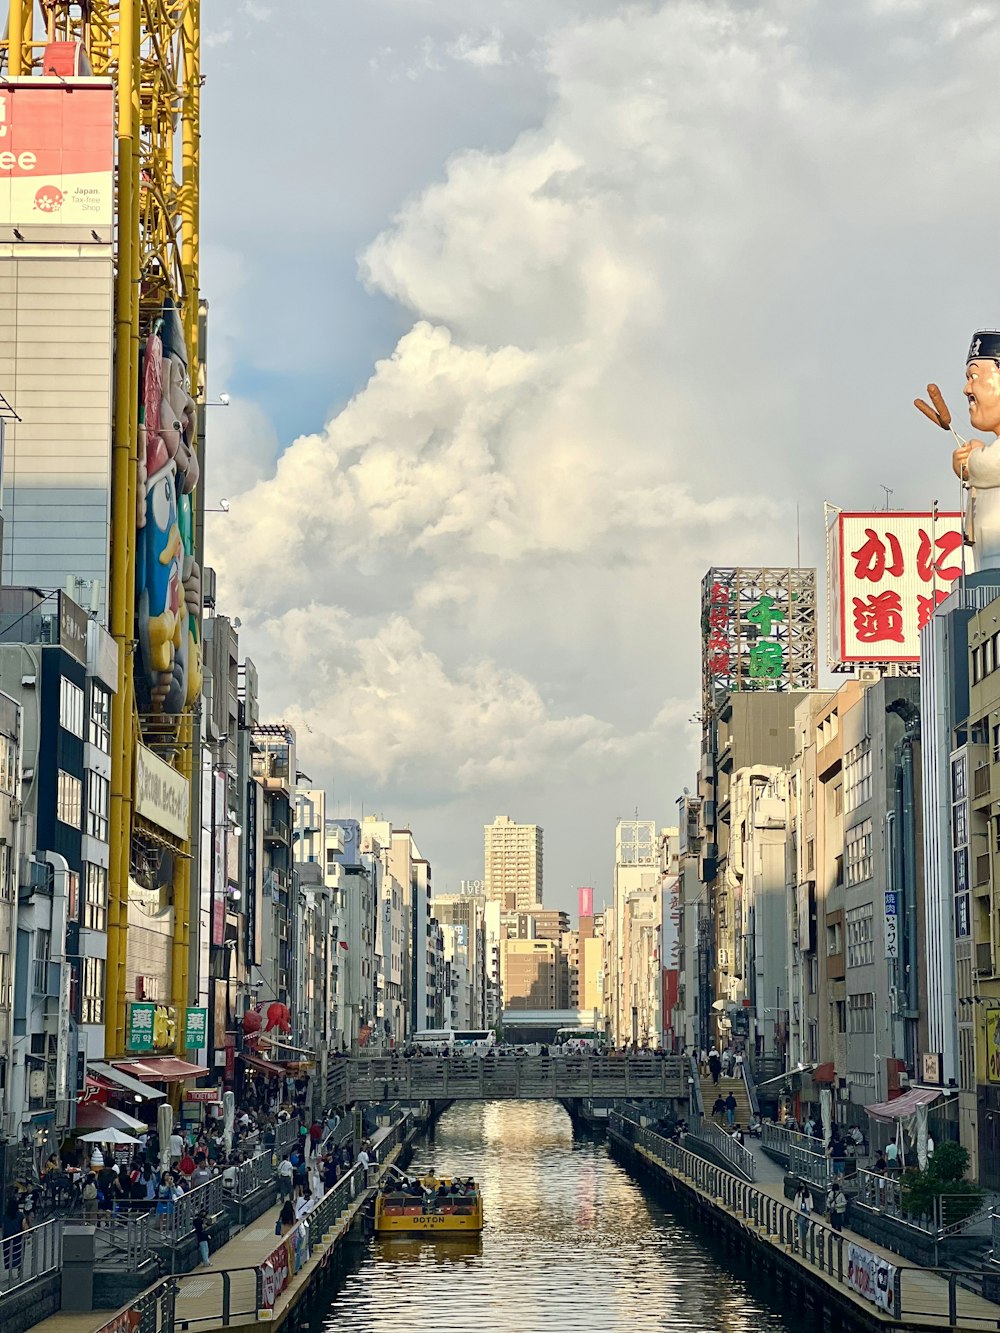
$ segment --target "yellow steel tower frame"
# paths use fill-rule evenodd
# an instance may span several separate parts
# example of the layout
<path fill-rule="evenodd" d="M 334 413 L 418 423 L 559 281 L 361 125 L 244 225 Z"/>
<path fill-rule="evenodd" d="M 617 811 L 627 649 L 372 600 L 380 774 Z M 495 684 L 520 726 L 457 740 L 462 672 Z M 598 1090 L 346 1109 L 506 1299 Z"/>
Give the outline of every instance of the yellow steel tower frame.
<path fill-rule="evenodd" d="M 0 61 L 12 79 L 42 72 L 44 47 L 54 40 L 79 40 L 96 75 L 115 79 L 117 115 L 116 285 L 111 549 L 110 628 L 119 650 L 118 691 L 113 704 L 106 1031 L 108 1055 L 125 1053 L 126 961 L 135 746 L 144 725 L 136 710 L 134 682 L 136 527 L 140 339 L 168 295 L 176 302 L 185 330 L 192 386 L 200 386 L 198 323 L 200 96 L 200 0 L 10 0 L 6 40 L 0 40 Z M 190 841 L 176 860 L 171 998 L 178 1012 L 178 1049 L 184 1047 L 183 1016 L 188 1001 L 190 922 Z M 177 765 L 190 781 L 193 775 L 193 717 L 189 714 L 176 720 Z"/>

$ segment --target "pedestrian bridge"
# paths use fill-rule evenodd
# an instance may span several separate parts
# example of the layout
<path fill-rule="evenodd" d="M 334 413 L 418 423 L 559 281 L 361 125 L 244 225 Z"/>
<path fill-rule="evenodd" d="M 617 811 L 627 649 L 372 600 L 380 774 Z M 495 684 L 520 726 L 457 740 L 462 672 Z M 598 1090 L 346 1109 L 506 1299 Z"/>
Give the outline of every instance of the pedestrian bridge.
<path fill-rule="evenodd" d="M 588 1098 L 688 1098 L 688 1070 L 681 1056 L 604 1056 L 554 1057 L 505 1054 L 481 1056 L 382 1056 L 337 1058 L 329 1066 L 328 1097 L 331 1103 L 342 1105 L 356 1101 L 495 1100 L 536 1100 Z"/>

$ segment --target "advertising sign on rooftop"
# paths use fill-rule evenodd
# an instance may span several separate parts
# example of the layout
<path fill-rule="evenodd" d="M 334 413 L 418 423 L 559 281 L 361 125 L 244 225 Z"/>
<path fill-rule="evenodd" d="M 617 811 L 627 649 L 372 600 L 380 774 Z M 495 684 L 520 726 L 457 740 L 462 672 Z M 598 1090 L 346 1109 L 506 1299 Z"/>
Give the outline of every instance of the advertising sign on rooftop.
<path fill-rule="evenodd" d="M 17 228 L 29 239 L 37 228 L 44 228 L 47 234 L 61 227 L 83 230 L 78 239 L 109 241 L 114 209 L 114 91 L 110 80 L 92 79 L 32 78 L 0 82 L 0 228 Z"/>
<path fill-rule="evenodd" d="M 853 512 L 835 511 L 828 525 L 830 664 L 833 668 L 857 663 L 920 662 L 920 631 L 963 573 L 962 517 L 959 513 L 903 512 Z M 966 552 L 966 569 L 971 568 L 971 553 Z"/>
<path fill-rule="evenodd" d="M 817 657 L 815 569 L 787 568 L 712 567 L 702 581 L 703 703 L 706 709 L 714 708 L 730 692 L 765 690 L 809 690 L 817 687 Z"/>

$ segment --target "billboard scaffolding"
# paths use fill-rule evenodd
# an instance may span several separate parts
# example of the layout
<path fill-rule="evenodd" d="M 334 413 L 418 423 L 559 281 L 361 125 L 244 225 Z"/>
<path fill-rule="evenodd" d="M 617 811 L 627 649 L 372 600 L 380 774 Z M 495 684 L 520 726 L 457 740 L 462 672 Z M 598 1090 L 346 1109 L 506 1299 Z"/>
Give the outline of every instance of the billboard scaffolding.
<path fill-rule="evenodd" d="M 702 648 L 703 708 L 710 712 L 731 692 L 766 690 L 810 690 L 818 686 L 817 661 L 816 570 L 811 568 L 784 568 L 712 567 L 702 581 Z"/>

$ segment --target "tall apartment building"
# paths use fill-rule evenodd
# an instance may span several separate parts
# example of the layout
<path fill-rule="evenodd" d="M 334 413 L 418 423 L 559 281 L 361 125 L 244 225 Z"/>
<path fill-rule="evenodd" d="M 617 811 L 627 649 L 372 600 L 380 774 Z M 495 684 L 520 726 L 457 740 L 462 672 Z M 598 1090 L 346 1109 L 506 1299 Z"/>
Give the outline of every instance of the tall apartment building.
<path fill-rule="evenodd" d="M 464 948 L 469 998 L 470 1022 L 462 1025 L 480 1029 L 487 1023 L 487 950 L 485 916 L 486 900 L 481 894 L 463 891 L 457 894 L 435 895 L 431 902 L 432 914 L 444 930 L 446 958 L 453 956 L 456 950 Z M 455 973 L 453 967 L 452 978 L 454 983 Z"/>
<path fill-rule="evenodd" d="M 517 824 L 508 816 L 498 815 L 491 825 L 484 826 L 484 873 L 485 895 L 488 901 L 497 901 L 505 908 L 525 910 L 540 906 L 543 900 L 543 829 L 535 824 Z"/>

